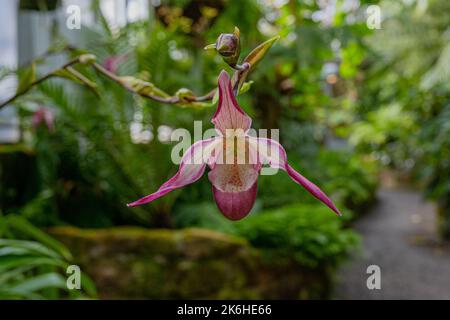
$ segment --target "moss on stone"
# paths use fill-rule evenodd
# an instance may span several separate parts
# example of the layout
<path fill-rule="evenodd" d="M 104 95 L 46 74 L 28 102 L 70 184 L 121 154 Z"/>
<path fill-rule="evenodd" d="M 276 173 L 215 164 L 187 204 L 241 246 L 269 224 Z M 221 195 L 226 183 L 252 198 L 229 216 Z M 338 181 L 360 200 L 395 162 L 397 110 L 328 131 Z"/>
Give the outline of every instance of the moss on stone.
<path fill-rule="evenodd" d="M 326 296 L 330 278 L 327 272 L 320 270 L 306 270 L 294 262 L 286 259 L 262 259 L 266 255 L 254 248 L 244 239 L 209 230 L 192 228 L 179 230 L 159 229 L 147 229 L 135 227 L 120 227 L 99 230 L 68 227 L 57 227 L 49 230 L 51 234 L 69 247 L 82 270 L 92 277 L 96 283 L 101 298 L 119 299 L 123 298 L 140 299 L 172 299 L 193 298 L 216 299 L 297 298 L 321 298 Z"/>

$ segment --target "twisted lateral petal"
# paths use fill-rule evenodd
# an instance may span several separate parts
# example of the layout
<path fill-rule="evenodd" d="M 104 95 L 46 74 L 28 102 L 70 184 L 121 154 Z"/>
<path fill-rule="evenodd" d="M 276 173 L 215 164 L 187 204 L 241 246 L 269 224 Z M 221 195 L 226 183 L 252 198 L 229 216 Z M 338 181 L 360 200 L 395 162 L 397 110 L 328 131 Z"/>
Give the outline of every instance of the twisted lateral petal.
<path fill-rule="evenodd" d="M 226 130 L 240 129 L 244 132 L 248 131 L 251 125 L 251 119 L 239 106 L 233 93 L 230 77 L 226 71 L 222 70 L 219 76 L 218 83 L 219 97 L 217 110 L 213 117 L 212 122 L 217 130 L 223 135 L 226 135 Z"/>
<path fill-rule="evenodd" d="M 288 164 L 286 152 L 282 146 L 275 140 L 264 138 L 249 137 L 250 144 L 257 150 L 259 159 L 263 163 L 268 163 L 271 167 L 285 170 L 291 178 L 291 179 L 302 186 L 316 198 L 321 201 L 336 213 L 341 216 L 341 213 L 325 193 L 318 187 L 299 173 Z"/>
<path fill-rule="evenodd" d="M 130 207 L 145 204 L 163 196 L 175 189 L 183 187 L 196 181 L 203 175 L 206 164 L 209 160 L 210 155 L 216 144 L 220 143 L 220 140 L 212 138 L 213 139 L 202 140 L 195 143 L 186 151 L 181 160 L 179 171 L 170 179 L 162 185 L 157 191 L 134 202 L 127 204 Z"/>

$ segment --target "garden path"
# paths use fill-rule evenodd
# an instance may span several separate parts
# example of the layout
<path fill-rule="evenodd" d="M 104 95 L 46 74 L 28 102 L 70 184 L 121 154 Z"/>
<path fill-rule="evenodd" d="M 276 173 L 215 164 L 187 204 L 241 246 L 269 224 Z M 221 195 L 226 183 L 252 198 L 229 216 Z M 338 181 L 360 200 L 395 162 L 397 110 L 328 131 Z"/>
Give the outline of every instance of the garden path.
<path fill-rule="evenodd" d="M 438 239 L 436 228 L 436 217 L 435 208 L 433 204 L 424 200 L 421 193 L 401 187 L 392 187 L 382 186 L 377 195 L 379 201 L 373 209 L 356 221 L 354 227 L 362 236 L 361 252 L 357 253 L 341 269 L 338 274 L 338 281 L 334 295 L 335 299 L 450 299 L 450 245 L 441 243 Z M 368 265 L 379 265 L 381 272 L 381 290 L 369 290 L 366 285 L 367 279 L 370 275 L 366 272 Z"/>

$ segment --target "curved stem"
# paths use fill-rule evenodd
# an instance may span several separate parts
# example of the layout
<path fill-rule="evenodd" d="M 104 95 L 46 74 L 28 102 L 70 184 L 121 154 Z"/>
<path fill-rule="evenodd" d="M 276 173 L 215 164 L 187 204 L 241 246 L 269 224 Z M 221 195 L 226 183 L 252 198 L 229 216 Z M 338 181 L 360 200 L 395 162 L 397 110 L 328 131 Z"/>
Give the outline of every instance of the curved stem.
<path fill-rule="evenodd" d="M 163 103 L 171 104 L 175 104 L 179 102 L 180 102 L 179 98 L 175 96 L 166 97 L 162 97 L 137 91 L 133 88 L 124 83 L 120 77 L 113 73 L 108 70 L 101 65 L 97 63 L 93 63 L 92 65 L 96 71 L 97 71 L 118 84 L 127 90 L 131 92 L 150 99 Z"/>
<path fill-rule="evenodd" d="M 139 91 L 124 82 L 122 78 L 111 72 L 98 63 L 94 62 L 90 65 L 98 72 L 132 93 L 137 94 L 141 96 L 161 103 L 172 104 L 177 104 L 183 102 L 178 96 L 163 96 L 164 92 L 162 91 L 162 95 L 157 95 L 145 92 Z M 77 78 L 89 85 L 90 81 L 72 68 L 72 66 L 81 62 L 79 56 L 68 62 L 60 68 L 55 70 L 32 82 L 23 90 L 17 93 L 13 96 L 0 104 L 0 109 L 11 103 L 21 96 L 27 93 L 30 89 L 52 77 L 56 76 L 57 71 L 62 70 L 69 70 L 72 74 L 76 74 Z M 195 102 L 203 102 L 212 100 L 216 92 L 216 88 L 204 95 L 200 96 L 186 97 L 184 101 Z M 235 92 L 237 91 L 240 83 L 241 77 L 249 71 L 249 63 L 245 63 L 238 68 L 241 69 L 235 71 L 237 81 L 234 86 Z"/>
<path fill-rule="evenodd" d="M 19 92 L 18 92 L 13 96 L 0 104 L 0 109 L 1 109 L 9 104 L 15 100 L 19 97 L 27 93 L 30 89 L 39 84 L 49 79 L 50 78 L 55 76 L 55 72 L 59 70 L 68 68 L 75 64 L 79 63 L 79 56 L 63 65 L 62 67 L 47 74 L 40 78 L 35 80 L 29 84 L 26 88 Z"/>

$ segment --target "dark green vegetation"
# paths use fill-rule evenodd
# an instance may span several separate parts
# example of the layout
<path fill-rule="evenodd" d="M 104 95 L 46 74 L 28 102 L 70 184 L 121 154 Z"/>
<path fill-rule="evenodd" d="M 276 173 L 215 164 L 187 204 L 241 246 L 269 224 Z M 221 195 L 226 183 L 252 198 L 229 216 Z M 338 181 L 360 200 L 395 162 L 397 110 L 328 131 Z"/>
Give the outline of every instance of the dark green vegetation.
<path fill-rule="evenodd" d="M 309 268 L 288 257 L 284 257 L 272 252 L 256 250 L 243 239 L 204 229 L 193 229 L 189 228 L 181 230 L 146 229 L 134 227 L 119 227 L 101 230 L 81 230 L 70 227 L 60 227 L 51 230 L 51 234 L 71 248 L 78 264 L 95 279 L 101 298 L 118 299 L 123 298 L 146 299 L 185 299 L 193 297 L 207 299 L 273 299 L 282 298 L 299 299 L 324 298 L 328 297 L 333 273 L 333 269 L 325 265 Z"/>

